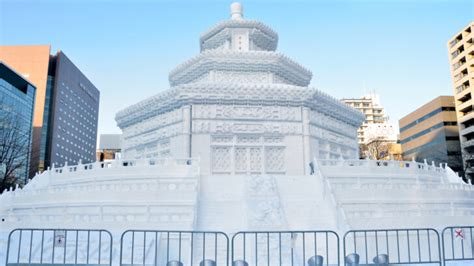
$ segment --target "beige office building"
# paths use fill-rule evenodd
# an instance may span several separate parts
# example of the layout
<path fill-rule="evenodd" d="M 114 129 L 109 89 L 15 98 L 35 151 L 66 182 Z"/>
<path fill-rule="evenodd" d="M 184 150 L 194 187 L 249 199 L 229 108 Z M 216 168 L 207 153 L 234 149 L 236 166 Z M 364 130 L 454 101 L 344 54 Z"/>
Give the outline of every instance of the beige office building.
<path fill-rule="evenodd" d="M 460 138 L 463 158 L 466 175 L 469 179 L 474 180 L 474 114 L 473 109 L 474 101 L 472 98 L 474 94 L 474 22 L 471 22 L 449 40 L 448 43 L 449 58 L 453 85 L 457 117 L 459 125 Z"/>
<path fill-rule="evenodd" d="M 399 120 L 400 133 L 400 142 L 402 146 L 402 155 L 404 160 L 415 160 L 421 162 L 425 160 L 429 163 L 435 162 L 436 164 L 443 163 L 447 163 L 450 168 L 462 175 L 463 170 L 459 137 L 459 131 L 456 114 L 454 96 L 439 96 Z"/>
<path fill-rule="evenodd" d="M 379 123 L 384 123 L 387 119 L 384 112 L 384 108 L 380 104 L 377 94 L 369 94 L 359 98 L 352 98 L 342 99 L 343 102 L 352 107 L 362 112 L 365 116 L 365 120 L 361 126 L 358 130 L 358 140 L 359 144 L 365 144 L 368 140 L 368 136 L 367 132 L 368 128 L 368 125 Z"/>

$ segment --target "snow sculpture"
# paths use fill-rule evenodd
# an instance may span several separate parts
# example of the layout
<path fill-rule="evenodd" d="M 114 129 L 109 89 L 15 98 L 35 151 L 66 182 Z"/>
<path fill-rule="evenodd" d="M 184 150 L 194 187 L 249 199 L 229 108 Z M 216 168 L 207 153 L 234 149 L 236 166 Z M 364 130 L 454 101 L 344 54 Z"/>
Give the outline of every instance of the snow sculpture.
<path fill-rule="evenodd" d="M 117 113 L 116 120 L 124 135 L 123 153 L 125 158 L 136 159 L 151 157 L 199 157 L 202 161 L 201 170 L 203 174 L 306 174 L 312 158 L 331 159 L 357 159 L 358 149 L 356 140 L 357 128 L 364 119 L 361 113 L 344 105 L 337 100 L 318 90 L 308 87 L 312 76 L 311 72 L 292 60 L 276 51 L 279 36 L 271 28 L 258 21 L 243 18 L 242 6 L 235 2 L 231 7 L 231 19 L 220 22 L 201 35 L 201 53 L 180 65 L 169 74 L 171 89 L 138 103 Z"/>
<path fill-rule="evenodd" d="M 312 76 L 311 72 L 276 51 L 278 40 L 276 32 L 260 22 L 244 18 L 241 4 L 232 4 L 231 19 L 219 23 L 200 36 L 201 53 L 176 68 L 169 75 L 170 89 L 120 111 L 115 118 L 124 136 L 123 159 L 103 163 L 81 164 L 49 169 L 36 177 L 23 188 L 4 192 L 0 197 L 0 261 L 4 262 L 8 233 L 15 228 L 73 228 L 107 229 L 113 237 L 112 253 L 114 265 L 118 265 L 121 234 L 128 229 L 191 230 L 223 231 L 232 236 L 235 232 L 249 230 L 335 230 L 342 236 L 348 229 L 430 227 L 438 230 L 450 225 L 472 224 L 474 188 L 461 182 L 455 173 L 445 165 L 436 166 L 429 163 L 358 160 L 357 129 L 364 118 L 362 114 L 324 93 L 308 86 Z M 143 237 L 142 245 L 155 245 L 157 252 L 167 254 L 166 245 L 161 243 L 161 236 L 157 235 L 154 240 Z M 292 235 L 282 246 L 292 248 L 294 243 Z M 324 245 L 318 245 L 318 254 L 325 254 Z M 220 257 L 225 253 L 216 249 Z"/>

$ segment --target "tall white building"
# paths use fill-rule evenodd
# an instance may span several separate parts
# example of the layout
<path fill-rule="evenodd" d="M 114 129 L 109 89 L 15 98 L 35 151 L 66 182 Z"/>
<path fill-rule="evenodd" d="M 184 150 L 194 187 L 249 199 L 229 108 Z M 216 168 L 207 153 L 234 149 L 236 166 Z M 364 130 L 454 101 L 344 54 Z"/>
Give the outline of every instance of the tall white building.
<path fill-rule="evenodd" d="M 454 94 L 461 146 L 465 176 L 467 179 L 474 180 L 474 99 L 473 101 L 474 90 L 474 21 L 472 21 L 464 27 L 448 41 L 449 60 Z"/>
<path fill-rule="evenodd" d="M 374 132 L 374 128 L 377 128 L 377 126 L 368 126 L 375 124 L 382 124 L 387 122 L 388 118 L 385 114 L 384 109 L 380 103 L 379 97 L 376 93 L 372 93 L 364 96 L 360 98 L 345 98 L 341 101 L 352 107 L 360 111 L 366 116 L 364 121 L 358 130 L 358 144 L 365 144 L 369 141 L 368 136 L 373 137 Z M 370 133 L 366 132 L 370 130 Z"/>

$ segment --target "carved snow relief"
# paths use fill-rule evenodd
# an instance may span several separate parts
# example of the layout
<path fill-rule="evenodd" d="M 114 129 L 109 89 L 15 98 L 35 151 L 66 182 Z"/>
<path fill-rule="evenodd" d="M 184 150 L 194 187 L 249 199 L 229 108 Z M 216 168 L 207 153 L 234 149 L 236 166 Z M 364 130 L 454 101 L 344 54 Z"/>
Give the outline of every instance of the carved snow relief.
<path fill-rule="evenodd" d="M 222 157 L 224 148 L 227 157 L 227 151 L 233 155 L 233 161 L 225 159 L 227 162 L 226 167 L 222 167 L 223 161 L 219 159 L 212 160 L 212 172 L 216 174 L 224 172 L 230 172 L 236 174 L 260 174 L 264 173 L 285 174 L 285 147 L 283 144 L 283 137 L 279 136 L 267 137 L 263 137 L 259 135 L 251 135 L 245 134 L 232 136 L 224 135 L 214 135 L 211 137 L 212 153 L 212 158 Z M 213 165 L 217 163 L 218 165 Z"/>
<path fill-rule="evenodd" d="M 229 147 L 213 147 L 212 150 L 212 168 L 213 172 L 218 173 L 229 173 L 231 169 L 231 148 Z"/>
<path fill-rule="evenodd" d="M 265 153 L 266 171 L 272 173 L 281 173 L 285 171 L 285 164 L 284 147 L 266 147 Z"/>

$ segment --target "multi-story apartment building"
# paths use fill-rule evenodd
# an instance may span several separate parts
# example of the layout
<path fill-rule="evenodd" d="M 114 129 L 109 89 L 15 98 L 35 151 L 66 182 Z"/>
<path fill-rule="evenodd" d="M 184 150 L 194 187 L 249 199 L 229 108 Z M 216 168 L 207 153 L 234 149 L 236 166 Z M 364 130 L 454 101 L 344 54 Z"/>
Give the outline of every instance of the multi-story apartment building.
<path fill-rule="evenodd" d="M 35 102 L 35 87 L 27 80 L 8 66 L 0 61 L 0 141 L 1 145 L 0 154 L 0 174 L 1 188 L 0 193 L 7 187 L 16 183 L 25 183 L 29 175 L 29 165 L 31 150 L 34 100 Z"/>
<path fill-rule="evenodd" d="M 74 164 L 80 161 L 85 162 L 95 161 L 96 152 L 98 113 L 100 93 L 94 85 L 72 62 L 63 52 L 59 51 L 51 56 L 49 44 L 44 46 L 0 46 L 0 58 L 25 77 L 29 79 L 37 88 L 35 100 L 35 106 L 33 120 L 33 131 L 32 154 L 30 164 L 30 176 L 34 175 L 36 171 L 41 171 L 53 164 L 60 166 L 66 163 Z"/>
<path fill-rule="evenodd" d="M 400 142 L 402 146 L 402 155 L 404 160 L 410 160 L 414 159 L 422 163 L 426 159 L 429 163 L 434 162 L 437 164 L 442 163 L 446 163 L 456 172 L 463 174 L 461 151 L 459 137 L 459 131 L 455 107 L 455 101 L 453 96 L 439 96 L 399 120 L 400 134 Z"/>
<path fill-rule="evenodd" d="M 474 114 L 473 110 L 474 102 L 473 98 L 474 94 L 474 22 L 471 22 L 449 40 L 448 43 L 449 58 L 451 69 L 451 75 L 453 84 L 455 101 L 460 137 L 465 173 L 467 178 L 474 180 Z"/>
<path fill-rule="evenodd" d="M 365 116 L 365 120 L 361 126 L 358 130 L 358 140 L 359 144 L 364 144 L 368 142 L 367 135 L 367 129 L 369 124 L 383 123 L 387 121 L 384 111 L 384 109 L 380 104 L 378 95 L 374 94 L 369 94 L 360 98 L 354 98 L 342 99 L 343 102 L 352 107 L 362 112 Z"/>

